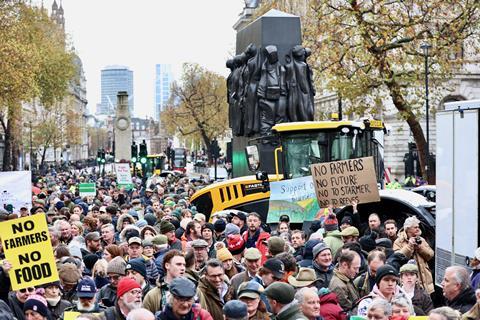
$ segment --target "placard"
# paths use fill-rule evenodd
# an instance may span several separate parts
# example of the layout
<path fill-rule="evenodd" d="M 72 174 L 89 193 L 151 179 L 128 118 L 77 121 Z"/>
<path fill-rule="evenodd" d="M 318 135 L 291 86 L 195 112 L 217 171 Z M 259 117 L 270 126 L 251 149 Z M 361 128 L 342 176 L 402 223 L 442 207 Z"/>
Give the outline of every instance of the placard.
<path fill-rule="evenodd" d="M 19 212 L 21 207 L 25 207 L 29 209 L 32 207 L 31 201 L 32 197 L 31 171 L 7 171 L 5 172 L 0 172 L 0 207 L 17 214 Z"/>
<path fill-rule="evenodd" d="M 311 164 L 311 170 L 317 199 L 320 207 L 327 207 L 331 205 L 334 207 L 341 207 L 349 204 L 353 201 L 360 203 L 378 202 L 380 200 L 375 171 L 373 157 L 359 158 L 325 163 Z"/>
<path fill-rule="evenodd" d="M 127 190 L 128 190 L 132 189 L 133 185 L 129 163 L 115 163 L 115 168 L 117 179 L 117 183 L 119 187 L 123 187 Z"/>
<path fill-rule="evenodd" d="M 0 223 L 0 232 L 6 260 L 11 263 L 12 267 L 9 274 L 13 291 L 44 284 L 59 280 L 55 259 L 51 243 L 45 214 L 36 214 L 36 215 L 10 220 Z"/>
<path fill-rule="evenodd" d="M 96 184 L 94 183 L 80 183 L 79 186 L 79 193 L 81 197 L 90 196 L 96 196 Z"/>
<path fill-rule="evenodd" d="M 313 183 L 312 176 L 303 177 L 273 182 L 270 183 L 270 190 L 269 209 L 267 217 L 267 223 L 275 223 L 279 222 L 279 217 L 284 214 L 287 214 L 290 218 L 290 223 L 301 223 L 304 221 L 313 221 L 319 209 L 318 203 L 315 195 L 315 191 Z"/>

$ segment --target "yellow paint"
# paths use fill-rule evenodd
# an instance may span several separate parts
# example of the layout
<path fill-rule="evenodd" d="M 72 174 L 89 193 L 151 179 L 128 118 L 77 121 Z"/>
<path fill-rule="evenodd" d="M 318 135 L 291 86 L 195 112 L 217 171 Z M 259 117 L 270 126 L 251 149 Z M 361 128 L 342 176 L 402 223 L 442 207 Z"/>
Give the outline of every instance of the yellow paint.
<path fill-rule="evenodd" d="M 296 122 L 284 123 L 278 124 L 272 127 L 272 131 L 277 132 L 286 132 L 295 131 L 329 129 L 334 129 L 338 128 L 342 126 L 349 126 L 356 127 L 364 130 L 365 126 L 363 122 L 353 121 L 306 121 L 304 122 Z"/>

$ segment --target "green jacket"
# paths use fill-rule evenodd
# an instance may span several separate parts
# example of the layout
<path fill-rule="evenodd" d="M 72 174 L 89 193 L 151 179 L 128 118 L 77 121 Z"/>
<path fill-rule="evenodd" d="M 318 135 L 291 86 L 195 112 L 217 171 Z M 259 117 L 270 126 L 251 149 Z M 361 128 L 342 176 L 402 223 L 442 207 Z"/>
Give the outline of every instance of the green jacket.
<path fill-rule="evenodd" d="M 294 302 L 292 302 L 287 308 L 276 315 L 271 317 L 272 320 L 307 320 L 307 319 L 300 310 L 298 303 Z"/>
<path fill-rule="evenodd" d="M 336 293 L 340 305 L 344 311 L 350 311 L 354 305 L 354 304 L 360 297 L 354 285 L 352 280 L 345 275 L 339 272 L 338 268 L 334 269 L 334 274 L 330 282 L 329 286 L 329 290 Z"/>
<path fill-rule="evenodd" d="M 341 233 L 338 229 L 333 231 L 327 232 L 325 237 L 323 240 L 329 247 L 331 249 L 332 257 L 334 257 L 335 256 L 337 251 L 343 247 L 344 243 L 342 239 Z"/>

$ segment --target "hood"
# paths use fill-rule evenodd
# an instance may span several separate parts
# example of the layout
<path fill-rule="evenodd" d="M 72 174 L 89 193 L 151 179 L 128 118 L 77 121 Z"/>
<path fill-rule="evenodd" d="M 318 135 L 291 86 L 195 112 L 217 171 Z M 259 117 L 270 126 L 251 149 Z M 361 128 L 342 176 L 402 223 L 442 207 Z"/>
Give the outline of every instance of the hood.
<path fill-rule="evenodd" d="M 407 296 L 404 290 L 398 285 L 397 284 L 393 297 L 398 297 L 402 296 L 408 300 L 411 301 L 411 299 L 407 297 Z M 377 285 L 378 284 L 375 284 L 372 290 L 370 295 L 375 298 L 376 297 L 383 298 L 381 299 L 387 300 L 384 296 L 380 291 Z"/>
<path fill-rule="evenodd" d="M 330 231 L 326 233 L 326 237 L 335 237 L 341 239 L 342 239 L 342 236 L 340 231 L 338 230 L 333 230 L 335 231 Z"/>
<path fill-rule="evenodd" d="M 338 298 L 336 294 L 334 292 L 330 292 L 328 293 L 320 296 L 320 304 L 324 304 L 328 303 L 333 304 L 339 304 Z"/>
<path fill-rule="evenodd" d="M 121 214 L 118 219 L 117 222 L 117 230 L 118 232 L 122 231 L 122 226 L 125 219 L 128 219 L 132 225 L 135 223 L 134 219 L 130 214 L 126 213 L 127 214 Z"/>

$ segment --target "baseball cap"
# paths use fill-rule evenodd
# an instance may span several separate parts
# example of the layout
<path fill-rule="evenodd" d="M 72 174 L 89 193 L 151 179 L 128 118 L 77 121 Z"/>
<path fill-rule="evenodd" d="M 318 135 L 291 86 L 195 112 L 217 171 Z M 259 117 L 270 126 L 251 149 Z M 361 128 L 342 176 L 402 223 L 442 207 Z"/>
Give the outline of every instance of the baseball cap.
<path fill-rule="evenodd" d="M 95 282 L 90 278 L 85 277 L 78 283 L 77 288 L 77 296 L 80 298 L 94 298 L 97 290 L 96 289 Z"/>
<path fill-rule="evenodd" d="M 128 245 L 130 245 L 134 243 L 141 245 L 142 245 L 142 240 L 138 237 L 131 237 L 128 241 Z"/>
<path fill-rule="evenodd" d="M 243 297 L 254 299 L 259 298 L 261 294 L 264 290 L 263 286 L 254 280 L 251 280 L 247 282 L 243 282 L 239 287 L 238 292 L 238 298 L 245 298 Z"/>
<path fill-rule="evenodd" d="M 272 272 L 273 276 L 278 279 L 282 279 L 284 277 L 285 273 L 285 267 L 283 263 L 280 259 L 275 258 L 271 258 L 267 260 L 266 260 L 262 268 L 267 269 Z"/>

